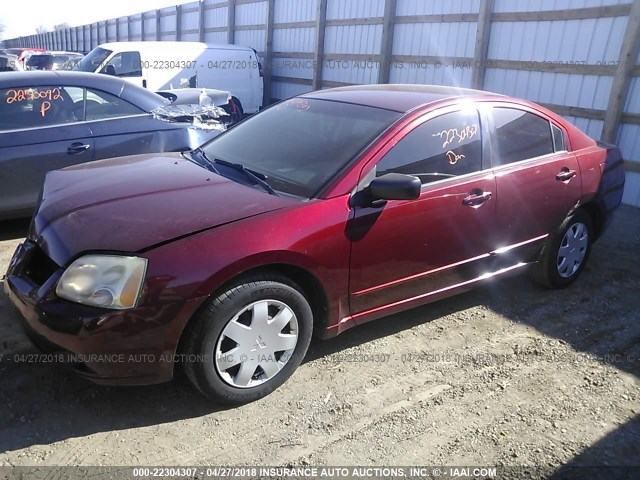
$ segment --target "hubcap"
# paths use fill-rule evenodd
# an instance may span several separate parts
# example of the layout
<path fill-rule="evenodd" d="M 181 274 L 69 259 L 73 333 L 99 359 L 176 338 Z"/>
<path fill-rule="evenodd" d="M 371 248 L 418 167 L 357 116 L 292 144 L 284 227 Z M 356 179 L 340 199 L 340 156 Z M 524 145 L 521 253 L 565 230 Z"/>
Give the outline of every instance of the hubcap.
<path fill-rule="evenodd" d="M 248 388 L 257 386 L 273 378 L 289 361 L 296 347 L 298 338 L 298 324 L 296 316 L 292 309 L 282 302 L 272 299 L 255 302 L 247 306 L 234 316 L 224 328 L 217 342 L 215 353 L 215 366 L 218 374 L 227 384 L 240 388 Z"/>
<path fill-rule="evenodd" d="M 570 278 L 580 267 L 586 254 L 588 245 L 588 231 L 586 227 L 583 223 L 575 223 L 567 230 L 560 245 L 557 258 L 557 270 L 560 276 L 564 278 Z"/>

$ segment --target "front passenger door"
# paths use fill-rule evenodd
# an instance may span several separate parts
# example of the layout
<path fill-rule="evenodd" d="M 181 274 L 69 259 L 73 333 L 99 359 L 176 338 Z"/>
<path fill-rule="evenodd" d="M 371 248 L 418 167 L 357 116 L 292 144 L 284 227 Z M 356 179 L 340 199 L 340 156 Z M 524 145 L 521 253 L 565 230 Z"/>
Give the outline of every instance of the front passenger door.
<path fill-rule="evenodd" d="M 389 143 L 395 145 L 390 149 L 384 147 L 379 158 L 373 160 L 363 171 L 361 187 L 375 177 L 393 172 L 418 176 L 422 182 L 421 196 L 416 200 L 388 202 L 356 207 L 348 231 L 352 244 L 350 276 L 350 312 L 357 322 L 360 315 L 382 316 L 404 308 L 428 301 L 441 292 L 478 277 L 488 266 L 496 201 L 496 184 L 490 170 L 483 170 L 483 129 L 477 109 L 444 111 L 408 127 Z"/>

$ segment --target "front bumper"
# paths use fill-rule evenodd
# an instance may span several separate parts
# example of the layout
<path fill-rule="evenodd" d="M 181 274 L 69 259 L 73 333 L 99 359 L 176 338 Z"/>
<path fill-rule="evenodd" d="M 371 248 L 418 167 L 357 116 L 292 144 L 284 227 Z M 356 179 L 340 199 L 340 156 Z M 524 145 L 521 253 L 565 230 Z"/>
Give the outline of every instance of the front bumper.
<path fill-rule="evenodd" d="M 72 368 L 78 374 L 97 383 L 126 385 L 159 383 L 172 379 L 176 357 L 175 353 L 182 328 L 198 306 L 195 302 L 175 302 L 153 306 L 141 306 L 128 310 L 110 310 L 81 305 L 58 298 L 55 294 L 55 285 L 64 271 L 49 259 L 35 243 L 27 241 L 19 246 L 11 261 L 4 285 L 4 291 L 23 317 L 25 330 L 36 346 L 47 353 L 54 353 L 56 361 L 64 358 L 64 366 Z"/>

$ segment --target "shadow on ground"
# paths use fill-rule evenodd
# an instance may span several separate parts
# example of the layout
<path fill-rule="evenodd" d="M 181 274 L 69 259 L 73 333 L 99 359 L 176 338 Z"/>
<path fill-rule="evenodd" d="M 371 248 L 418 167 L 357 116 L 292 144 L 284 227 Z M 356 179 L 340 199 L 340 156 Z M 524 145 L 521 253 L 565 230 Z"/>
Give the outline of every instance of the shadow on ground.
<path fill-rule="evenodd" d="M 12 240 L 17 239 L 24 238 L 27 234 L 30 224 L 30 219 L 19 219 L 17 220 L 0 221 L 0 241 Z"/>

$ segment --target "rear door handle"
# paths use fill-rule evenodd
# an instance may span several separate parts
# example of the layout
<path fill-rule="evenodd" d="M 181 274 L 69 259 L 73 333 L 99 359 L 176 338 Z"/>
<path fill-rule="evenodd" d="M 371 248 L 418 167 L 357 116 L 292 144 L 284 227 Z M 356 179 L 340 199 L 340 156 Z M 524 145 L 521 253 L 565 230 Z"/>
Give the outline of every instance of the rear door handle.
<path fill-rule="evenodd" d="M 556 175 L 556 179 L 557 181 L 561 181 L 563 182 L 568 181 L 577 175 L 577 173 L 575 170 L 571 170 L 565 167 Z"/>
<path fill-rule="evenodd" d="M 492 192 L 473 191 L 466 197 L 462 201 L 463 206 L 470 206 L 474 207 L 479 206 L 491 199 L 492 195 Z"/>

